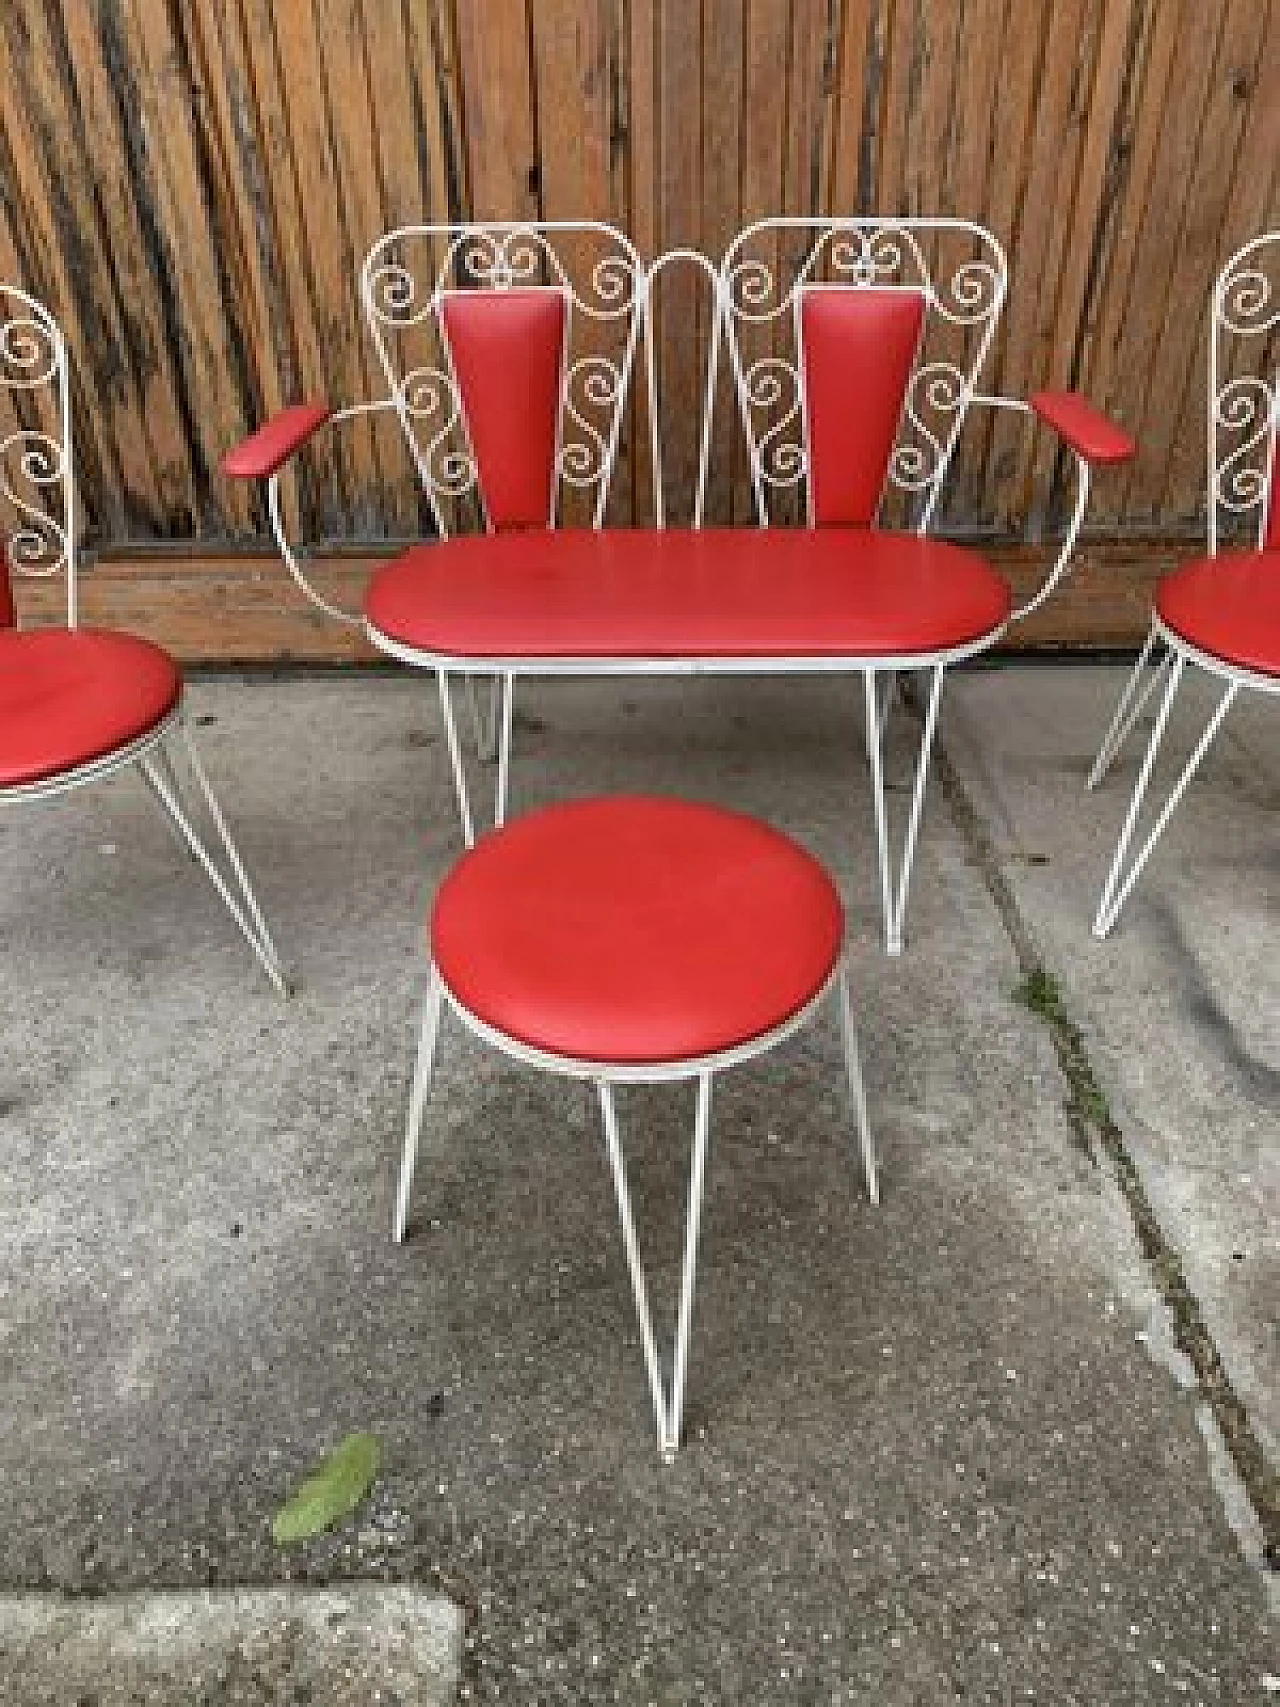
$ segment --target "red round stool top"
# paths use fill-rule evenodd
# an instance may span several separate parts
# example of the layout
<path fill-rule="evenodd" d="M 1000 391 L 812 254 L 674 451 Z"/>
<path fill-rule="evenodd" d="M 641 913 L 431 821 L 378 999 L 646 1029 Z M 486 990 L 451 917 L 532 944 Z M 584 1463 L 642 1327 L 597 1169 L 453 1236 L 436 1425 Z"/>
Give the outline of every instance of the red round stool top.
<path fill-rule="evenodd" d="M 450 995 L 483 1024 L 538 1051 L 573 1060 L 606 1064 L 673 1064 L 733 1049 L 771 1032 L 809 1004 L 828 983 L 841 953 L 845 919 L 836 888 L 820 863 L 784 835 L 745 815 L 674 799 L 620 796 L 557 805 L 526 816 L 486 836 L 456 864 L 437 892 L 430 922 L 431 953 Z"/>
<path fill-rule="evenodd" d="M 1280 551 L 1249 551 L 1194 560 L 1165 576 L 1157 587 L 1156 608 L 1162 621 L 1192 646 L 1238 668 L 1273 677 L 1280 676 Z"/>
<path fill-rule="evenodd" d="M 0 789 L 53 778 L 110 754 L 148 733 L 174 709 L 181 695 L 181 679 L 175 663 L 161 649 L 131 634 L 89 629 L 50 629 L 26 632 L 0 631 Z"/>

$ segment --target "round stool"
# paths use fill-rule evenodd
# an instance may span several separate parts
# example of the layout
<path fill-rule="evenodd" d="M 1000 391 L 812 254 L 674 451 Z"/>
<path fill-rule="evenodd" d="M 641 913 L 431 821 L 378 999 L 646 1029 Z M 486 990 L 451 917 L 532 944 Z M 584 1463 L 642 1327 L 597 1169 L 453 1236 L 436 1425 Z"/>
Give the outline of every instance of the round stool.
<path fill-rule="evenodd" d="M 870 1198 L 878 1202 L 875 1161 L 844 967 L 844 913 L 834 884 L 819 862 L 782 834 L 748 816 L 672 799 L 621 796 L 558 805 L 527 815 L 486 836 L 457 862 L 437 893 L 430 920 L 431 975 L 412 1090 L 394 1223 L 396 1241 L 404 1237 L 414 1166 L 444 999 L 470 1030 L 516 1060 L 596 1083 L 662 1455 L 669 1462 L 679 1445 L 713 1075 L 775 1047 L 808 1021 L 829 993 L 838 1001 L 849 1086 Z M 698 1080 L 680 1300 L 670 1387 L 663 1381 L 631 1209 L 613 1094 L 617 1083 Z"/>

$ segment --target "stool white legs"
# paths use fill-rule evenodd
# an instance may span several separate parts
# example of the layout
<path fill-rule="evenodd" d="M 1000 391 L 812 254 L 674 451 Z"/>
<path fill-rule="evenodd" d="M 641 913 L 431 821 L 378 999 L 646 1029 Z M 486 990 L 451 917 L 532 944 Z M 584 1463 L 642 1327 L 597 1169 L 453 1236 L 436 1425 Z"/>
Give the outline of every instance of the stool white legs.
<path fill-rule="evenodd" d="M 647 1076 L 677 1082 L 696 1077 L 697 1091 L 680 1290 L 669 1387 L 664 1379 L 632 1209 L 615 1101 L 615 1084 L 626 1077 L 624 1071 L 579 1064 L 571 1076 L 592 1078 L 596 1084 L 627 1263 L 655 1417 L 659 1450 L 666 1463 L 672 1461 L 680 1445 L 707 1153 L 709 1147 L 713 1064 L 727 1065 L 732 1057 L 707 1058 L 707 1066 L 675 1064 Z M 409 1104 L 392 1235 L 398 1243 L 404 1238 L 420 1133 L 430 1091 L 445 993 L 441 977 L 432 965 Z M 846 972 L 842 964 L 832 987 L 837 1000 L 848 1086 L 869 1197 L 874 1204 L 879 1202 L 877 1169 Z M 503 1040 L 458 1006 L 463 1023 L 516 1059 L 530 1059 L 514 1040 Z"/>
<path fill-rule="evenodd" d="M 669 1395 L 665 1388 L 654 1335 L 643 1270 L 631 1208 L 612 1087 L 606 1080 L 597 1083 L 622 1232 L 657 1425 L 659 1450 L 665 1462 L 673 1461 L 680 1438 L 700 1220 L 704 1189 L 705 1158 L 709 1139 L 712 1074 L 704 1073 L 698 1076 L 697 1105 L 691 1164 L 684 1253 L 671 1386 Z"/>

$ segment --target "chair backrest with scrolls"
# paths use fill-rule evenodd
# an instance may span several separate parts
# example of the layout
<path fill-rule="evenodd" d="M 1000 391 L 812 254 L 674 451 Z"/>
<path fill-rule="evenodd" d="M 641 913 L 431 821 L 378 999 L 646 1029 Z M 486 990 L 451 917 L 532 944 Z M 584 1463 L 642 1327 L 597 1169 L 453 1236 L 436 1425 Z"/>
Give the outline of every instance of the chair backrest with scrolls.
<path fill-rule="evenodd" d="M 1280 483 L 1274 476 L 1280 425 L 1280 230 L 1260 235 L 1236 251 L 1221 270 L 1213 286 L 1209 335 L 1208 460 L 1207 518 L 1209 551 L 1216 555 L 1219 543 L 1243 532 L 1248 543 L 1280 551 Z"/>
<path fill-rule="evenodd" d="M 68 624 L 76 625 L 75 518 L 67 351 L 61 331 L 49 311 L 17 285 L 0 283 L 0 627 L 15 620 L 9 575 L 52 577 L 65 572 Z"/>
<path fill-rule="evenodd" d="M 361 271 L 361 294 L 366 320 L 400 425 L 441 536 L 465 522 L 463 503 L 473 493 L 489 529 L 553 525 L 576 506 L 595 527 L 604 521 L 642 317 L 645 270 L 631 242 L 610 225 L 582 222 L 426 224 L 388 231 L 369 251 Z"/>
<path fill-rule="evenodd" d="M 998 324 L 1007 288 L 1006 258 L 993 236 L 978 225 L 956 219 L 852 217 L 766 219 L 746 228 L 727 249 L 719 270 L 719 305 L 747 448 L 757 520 L 763 525 L 780 518 L 803 496 L 803 514 L 811 525 L 870 525 L 887 520 L 926 529 L 934 515 L 964 417 Z M 897 514 L 887 515 L 895 490 Z"/>

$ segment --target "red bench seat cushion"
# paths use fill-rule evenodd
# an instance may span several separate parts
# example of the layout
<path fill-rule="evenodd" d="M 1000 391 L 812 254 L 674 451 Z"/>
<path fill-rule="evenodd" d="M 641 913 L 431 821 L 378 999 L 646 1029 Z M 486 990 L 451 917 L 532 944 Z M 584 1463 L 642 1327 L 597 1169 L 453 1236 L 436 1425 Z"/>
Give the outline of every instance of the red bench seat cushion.
<path fill-rule="evenodd" d="M 1234 553 L 1192 561 L 1162 579 L 1157 589 L 1156 609 L 1164 624 L 1195 648 L 1236 667 L 1271 677 L 1280 677 L 1280 550 L 1261 552 Z"/>
<path fill-rule="evenodd" d="M 550 1055 L 595 1063 L 679 1063 L 726 1050 L 769 1033 L 808 1005 L 828 983 L 842 950 L 843 912 L 835 887 L 817 860 L 776 830 L 736 813 L 671 799 L 619 796 L 552 806 L 492 831 L 458 862 L 437 892 L 430 923 L 431 955 L 447 988 L 465 1009 L 496 1031 Z"/>
<path fill-rule="evenodd" d="M 436 659 L 878 658 L 922 655 L 994 638 L 1010 615 L 1010 592 L 1004 580 L 977 553 L 930 539 L 858 528 L 743 530 L 536 530 L 496 536 L 471 536 L 414 548 L 373 576 L 366 591 L 365 614 L 373 639 Z"/>
<path fill-rule="evenodd" d="M 133 635 L 87 629 L 0 632 L 0 789 L 51 779 L 115 752 L 150 731 L 176 707 L 182 690 L 177 667 L 164 651 Z"/>

